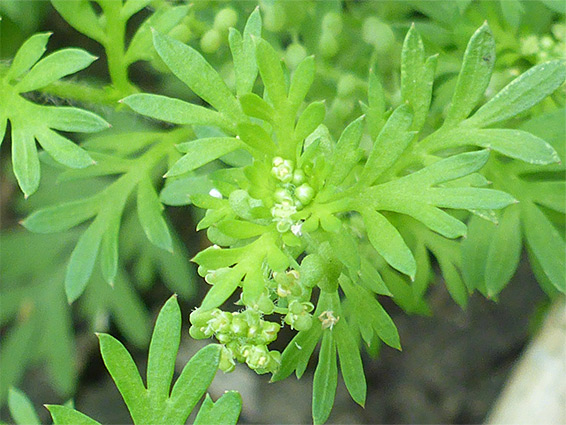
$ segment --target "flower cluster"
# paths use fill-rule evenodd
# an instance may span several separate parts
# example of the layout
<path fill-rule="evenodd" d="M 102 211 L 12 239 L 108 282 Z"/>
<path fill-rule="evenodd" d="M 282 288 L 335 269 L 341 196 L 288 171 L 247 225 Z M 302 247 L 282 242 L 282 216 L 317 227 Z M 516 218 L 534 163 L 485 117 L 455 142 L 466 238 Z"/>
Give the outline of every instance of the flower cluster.
<path fill-rule="evenodd" d="M 312 201 L 315 195 L 313 187 L 307 183 L 304 171 L 299 168 L 295 168 L 293 161 L 284 159 L 280 157 L 274 157 L 272 163 L 272 168 L 271 173 L 279 182 L 274 193 L 275 203 L 271 210 L 271 214 L 279 232 L 284 233 L 291 230 L 292 226 L 298 224 L 291 218 L 294 214 Z"/>
<path fill-rule="evenodd" d="M 212 310 L 204 311 L 197 309 L 191 313 L 190 318 L 192 325 L 190 329 L 191 336 L 196 339 L 205 339 L 213 336 L 224 346 L 219 367 L 225 372 L 231 372 L 235 367 L 235 361 L 244 362 L 252 369 L 261 374 L 270 372 L 274 372 L 278 369 L 280 361 L 280 353 L 276 351 L 269 351 L 267 345 L 276 339 L 281 326 L 276 323 L 263 320 L 261 312 L 256 309 L 248 308 L 240 312 L 225 312 L 217 308 Z"/>
<path fill-rule="evenodd" d="M 295 270 L 291 270 L 286 272 L 277 272 L 273 273 L 272 286 L 271 288 L 279 298 L 278 303 L 278 307 L 283 308 L 287 308 L 287 313 L 284 318 L 284 322 L 289 325 L 294 329 L 301 331 L 310 329 L 313 320 L 311 313 L 315 306 L 309 301 L 311 297 L 312 287 L 307 286 L 301 281 L 299 272 Z"/>
<path fill-rule="evenodd" d="M 532 35 L 521 39 L 521 53 L 525 56 L 530 56 L 535 57 L 538 63 L 554 59 L 563 59 L 566 51 L 566 24 L 556 24 L 552 26 L 552 35 L 554 36 L 546 35 L 542 36 Z"/>

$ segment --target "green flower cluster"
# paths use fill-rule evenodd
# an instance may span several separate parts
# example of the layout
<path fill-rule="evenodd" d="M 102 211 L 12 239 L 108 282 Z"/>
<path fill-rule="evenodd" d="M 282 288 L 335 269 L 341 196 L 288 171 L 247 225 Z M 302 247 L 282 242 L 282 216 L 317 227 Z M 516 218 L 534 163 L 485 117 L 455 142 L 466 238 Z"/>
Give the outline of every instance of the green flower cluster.
<path fill-rule="evenodd" d="M 299 272 L 295 270 L 291 270 L 286 272 L 274 272 L 273 276 L 271 289 L 279 296 L 278 308 L 287 308 L 287 313 L 284 318 L 284 322 L 289 325 L 294 329 L 301 331 L 310 329 L 313 319 L 311 313 L 314 309 L 314 305 L 309 301 L 311 297 L 312 287 L 307 286 L 301 281 Z"/>
<path fill-rule="evenodd" d="M 280 363 L 280 353 L 276 351 L 270 351 L 267 345 L 276 339 L 281 326 L 276 323 L 264 320 L 261 312 L 256 309 L 248 308 L 240 312 L 226 312 L 217 308 L 212 310 L 204 311 L 197 309 L 191 313 L 190 318 L 192 325 L 189 331 L 191 336 L 196 339 L 204 339 L 214 336 L 223 346 L 219 367 L 225 372 L 231 372 L 235 367 L 235 361 L 244 362 L 252 369 L 261 374 L 277 371 Z"/>
<path fill-rule="evenodd" d="M 271 173 L 278 181 L 277 188 L 274 193 L 275 203 L 271 210 L 271 214 L 279 232 L 284 233 L 292 229 L 296 235 L 300 230 L 300 223 L 293 220 L 292 216 L 312 201 L 315 195 L 315 190 L 306 180 L 305 172 L 299 168 L 295 168 L 293 161 L 287 160 L 280 157 L 274 157 L 272 163 Z"/>

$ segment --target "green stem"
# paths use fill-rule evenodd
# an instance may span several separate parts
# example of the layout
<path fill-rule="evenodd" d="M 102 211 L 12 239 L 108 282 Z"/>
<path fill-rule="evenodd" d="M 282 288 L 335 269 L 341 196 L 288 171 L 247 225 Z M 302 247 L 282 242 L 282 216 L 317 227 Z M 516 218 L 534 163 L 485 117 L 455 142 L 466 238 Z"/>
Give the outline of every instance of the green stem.
<path fill-rule="evenodd" d="M 107 39 L 103 45 L 105 49 L 108 62 L 109 73 L 112 83 L 116 89 L 123 97 L 136 92 L 136 88 L 130 83 L 128 76 L 128 65 L 125 60 L 125 38 L 126 22 L 121 15 L 122 1 L 108 1 L 101 4 L 107 21 L 106 28 Z"/>

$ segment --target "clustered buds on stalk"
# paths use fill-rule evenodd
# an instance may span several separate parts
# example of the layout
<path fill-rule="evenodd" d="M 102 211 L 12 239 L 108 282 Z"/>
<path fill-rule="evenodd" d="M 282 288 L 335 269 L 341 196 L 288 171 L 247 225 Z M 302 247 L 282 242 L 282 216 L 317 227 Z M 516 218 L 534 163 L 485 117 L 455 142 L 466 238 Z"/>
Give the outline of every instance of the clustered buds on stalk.
<path fill-rule="evenodd" d="M 255 309 L 248 308 L 241 312 L 225 312 L 217 308 L 212 310 L 204 311 L 197 309 L 191 313 L 190 318 L 192 325 L 189 331 L 192 337 L 196 339 L 205 339 L 213 336 L 224 346 L 221 355 L 220 368 L 225 372 L 231 372 L 235 367 L 235 361 L 244 362 L 252 369 L 261 374 L 276 371 L 280 362 L 280 353 L 276 351 L 270 351 L 266 346 L 276 339 L 281 326 L 276 323 L 263 320 L 261 312 Z"/>
<path fill-rule="evenodd" d="M 277 224 L 277 229 L 281 234 L 291 230 L 291 227 L 297 224 L 292 218 L 292 215 L 312 201 L 315 195 L 313 187 L 306 182 L 306 177 L 304 171 L 299 168 L 295 168 L 293 161 L 284 159 L 280 157 L 275 157 L 272 161 L 272 166 L 271 173 L 279 182 L 278 187 L 274 193 L 275 205 L 271 208 L 271 212 L 273 219 Z"/>

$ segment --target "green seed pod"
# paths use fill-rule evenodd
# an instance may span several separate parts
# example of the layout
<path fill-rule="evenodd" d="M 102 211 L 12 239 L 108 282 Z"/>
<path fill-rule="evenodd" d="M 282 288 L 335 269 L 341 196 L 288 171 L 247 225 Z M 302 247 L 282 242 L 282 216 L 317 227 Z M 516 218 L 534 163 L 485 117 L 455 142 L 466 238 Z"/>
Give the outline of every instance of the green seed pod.
<path fill-rule="evenodd" d="M 318 49 L 322 56 L 328 59 L 334 57 L 337 53 L 339 49 L 339 44 L 335 37 L 329 32 L 323 31 L 320 39 L 318 45 Z"/>
<path fill-rule="evenodd" d="M 203 330 L 201 330 L 205 328 L 202 328 L 194 325 L 189 328 L 189 333 L 192 338 L 199 340 L 208 338 L 211 335 L 207 335 Z"/>
<path fill-rule="evenodd" d="M 394 33 L 389 26 L 377 18 L 372 16 L 365 19 L 362 28 L 362 37 L 365 42 L 374 46 L 378 53 L 384 54 L 388 52 L 393 46 L 395 39 Z"/>
<path fill-rule="evenodd" d="M 325 271 L 324 265 L 321 257 L 317 254 L 310 254 L 305 256 L 301 263 L 300 274 L 300 280 L 301 284 L 309 288 L 316 286 L 319 281 L 323 278 Z"/>
<path fill-rule="evenodd" d="M 323 31 L 328 32 L 336 36 L 340 34 L 342 30 L 343 26 L 342 16 L 336 12 L 329 12 L 324 15 L 322 22 L 322 27 Z"/>
<path fill-rule="evenodd" d="M 204 34 L 200 40 L 200 44 L 201 50 L 205 53 L 211 54 L 216 52 L 220 47 L 222 43 L 222 38 L 221 33 L 214 29 L 211 29 Z"/>
<path fill-rule="evenodd" d="M 233 371 L 235 368 L 235 364 L 234 357 L 231 351 L 225 347 L 222 347 L 220 356 L 219 367 L 224 373 L 228 373 Z"/>
<path fill-rule="evenodd" d="M 207 326 L 208 322 L 216 316 L 220 311 L 219 309 L 205 311 L 198 308 L 192 312 L 189 317 L 190 323 L 195 326 L 200 327 Z"/>
<path fill-rule="evenodd" d="M 306 58 L 307 52 L 305 48 L 301 44 L 297 43 L 293 43 L 287 46 L 284 59 L 286 64 L 287 64 L 288 68 L 292 70 L 296 68 L 301 61 Z"/>
<path fill-rule="evenodd" d="M 301 169 L 297 169 L 293 172 L 293 176 L 292 183 L 298 186 L 299 185 L 305 182 L 305 178 L 306 179 L 304 171 Z"/>
<path fill-rule="evenodd" d="M 352 73 L 348 73 L 342 75 L 339 80 L 337 86 L 337 95 L 340 97 L 348 97 L 353 94 L 356 88 L 357 84 L 356 78 Z"/>
<path fill-rule="evenodd" d="M 314 197 L 315 193 L 314 189 L 309 185 L 309 184 L 305 183 L 295 189 L 294 195 L 303 205 L 307 205 L 311 202 Z"/>
<path fill-rule="evenodd" d="M 215 15 L 213 27 L 219 32 L 226 31 L 230 28 L 235 26 L 237 24 L 238 16 L 237 12 L 233 9 L 228 7 L 221 10 Z"/>
<path fill-rule="evenodd" d="M 259 339 L 262 343 L 267 344 L 274 341 L 277 337 L 277 335 L 281 327 L 278 323 L 264 321 L 262 324 L 261 331 Z"/>
<path fill-rule="evenodd" d="M 169 33 L 168 35 L 171 37 L 184 43 L 188 42 L 191 39 L 192 33 L 189 27 L 183 23 L 181 23 L 173 28 Z"/>
<path fill-rule="evenodd" d="M 233 317 L 231 325 L 231 332 L 237 336 L 242 337 L 243 337 L 247 336 L 248 332 L 248 323 L 237 313 L 233 313 Z"/>

